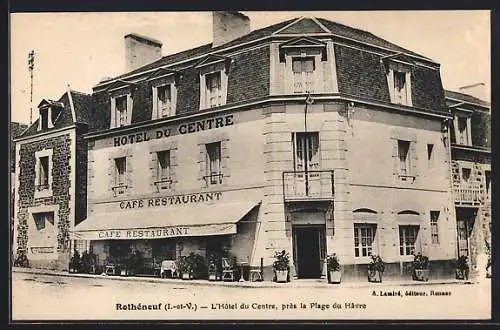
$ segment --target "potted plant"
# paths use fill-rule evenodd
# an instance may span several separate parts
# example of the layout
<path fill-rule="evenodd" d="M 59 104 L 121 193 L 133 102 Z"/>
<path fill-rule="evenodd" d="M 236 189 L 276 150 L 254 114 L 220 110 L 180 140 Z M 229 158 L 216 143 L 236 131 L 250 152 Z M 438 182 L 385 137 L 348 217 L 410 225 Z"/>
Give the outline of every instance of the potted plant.
<path fill-rule="evenodd" d="M 371 260 L 369 264 L 368 265 L 368 281 L 371 282 L 381 283 L 382 281 L 382 276 L 385 269 L 385 264 L 382 259 L 379 255 L 371 255 Z"/>
<path fill-rule="evenodd" d="M 288 253 L 284 250 L 280 251 L 282 252 L 275 252 L 273 266 L 276 282 L 288 282 L 289 280 L 289 268 L 290 270 L 289 264 L 289 260 L 290 258 Z"/>
<path fill-rule="evenodd" d="M 189 255 L 192 271 L 192 277 L 195 279 L 206 279 L 207 275 L 207 268 L 206 264 L 205 259 L 202 255 L 195 253 L 191 253 L 190 256 Z"/>
<path fill-rule="evenodd" d="M 209 256 L 208 261 L 208 277 L 209 281 L 220 281 L 222 278 L 222 259 L 220 255 L 215 253 Z"/>
<path fill-rule="evenodd" d="M 334 253 L 332 254 L 327 256 L 327 265 L 328 275 L 327 273 L 328 278 L 328 282 L 331 283 L 337 284 L 341 283 L 341 267 L 340 262 L 338 256 Z"/>
<path fill-rule="evenodd" d="M 178 268 L 180 273 L 183 280 L 187 280 L 192 279 L 192 269 L 191 260 L 190 256 L 179 256 L 178 261 Z"/>
<path fill-rule="evenodd" d="M 467 280 L 468 280 L 469 274 L 469 270 L 468 257 L 464 255 L 458 257 L 455 261 L 455 265 L 456 279 Z"/>
<path fill-rule="evenodd" d="M 25 250 L 18 250 L 17 256 L 16 257 L 14 261 L 14 266 L 19 267 L 29 267 L 29 261 L 26 254 Z"/>
<path fill-rule="evenodd" d="M 79 253 L 78 250 L 74 249 L 74 251 L 73 255 L 70 260 L 69 267 L 69 272 L 72 273 L 76 273 L 80 271 L 81 267 L 81 258 Z"/>
<path fill-rule="evenodd" d="M 429 268 L 429 258 L 421 253 L 422 252 L 418 252 L 414 257 L 413 266 L 413 278 L 414 280 L 423 281 L 428 281 L 430 269 Z"/>

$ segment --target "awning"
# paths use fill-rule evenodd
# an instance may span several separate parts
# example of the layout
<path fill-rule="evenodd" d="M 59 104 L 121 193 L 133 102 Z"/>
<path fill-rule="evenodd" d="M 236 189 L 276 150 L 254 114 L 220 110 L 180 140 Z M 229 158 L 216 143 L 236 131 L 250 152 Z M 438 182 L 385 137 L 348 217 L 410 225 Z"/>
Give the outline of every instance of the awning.
<path fill-rule="evenodd" d="M 85 220 L 70 230 L 70 239 L 93 240 L 126 239 L 153 239 L 184 236 L 204 236 L 232 234 L 236 234 L 236 223 L 252 210 L 260 202 L 245 202 L 241 203 L 231 203 L 207 205 L 188 206 L 136 211 L 128 211 L 109 213 L 103 213 L 91 215 Z"/>

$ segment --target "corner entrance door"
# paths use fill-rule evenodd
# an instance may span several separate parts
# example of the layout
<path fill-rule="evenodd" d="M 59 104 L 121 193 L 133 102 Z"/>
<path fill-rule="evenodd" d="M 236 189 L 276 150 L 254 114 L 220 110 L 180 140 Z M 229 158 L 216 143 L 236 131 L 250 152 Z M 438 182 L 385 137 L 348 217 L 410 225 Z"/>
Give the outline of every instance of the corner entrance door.
<path fill-rule="evenodd" d="M 320 226 L 310 227 L 301 227 L 297 226 L 293 229 L 294 233 L 294 241 L 296 264 L 298 278 L 320 278 L 321 274 L 324 251 L 324 228 Z"/>

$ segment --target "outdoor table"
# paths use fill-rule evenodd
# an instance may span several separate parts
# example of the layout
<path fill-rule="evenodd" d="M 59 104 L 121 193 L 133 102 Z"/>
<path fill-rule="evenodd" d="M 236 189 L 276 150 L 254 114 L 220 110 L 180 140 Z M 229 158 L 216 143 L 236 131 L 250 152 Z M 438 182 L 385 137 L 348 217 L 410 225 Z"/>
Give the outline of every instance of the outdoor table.
<path fill-rule="evenodd" d="M 161 277 L 165 271 L 169 270 L 171 273 L 173 278 L 175 273 L 177 276 L 177 265 L 176 260 L 164 260 L 161 262 L 160 275 Z"/>

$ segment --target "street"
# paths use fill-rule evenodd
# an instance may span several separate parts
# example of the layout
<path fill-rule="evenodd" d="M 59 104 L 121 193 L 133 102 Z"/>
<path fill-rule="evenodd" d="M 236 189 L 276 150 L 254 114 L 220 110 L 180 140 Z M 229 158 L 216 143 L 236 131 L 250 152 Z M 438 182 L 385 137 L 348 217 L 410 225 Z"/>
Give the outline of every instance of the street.
<path fill-rule="evenodd" d="M 489 319 L 491 314 L 491 288 L 489 279 L 477 284 L 437 284 L 396 286 L 381 284 L 359 287 L 349 287 L 334 285 L 323 287 L 307 286 L 275 288 L 253 287 L 229 287 L 210 283 L 199 285 L 169 282 L 151 283 L 140 281 L 123 281 L 107 278 L 85 278 L 12 272 L 12 320 L 71 320 L 154 319 L 158 320 L 191 319 L 377 319 Z"/>

